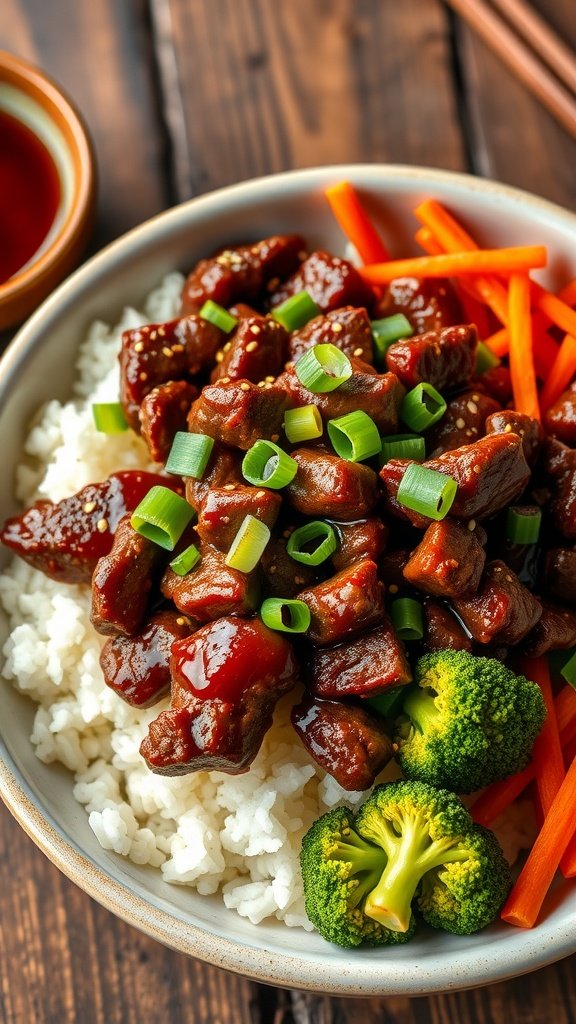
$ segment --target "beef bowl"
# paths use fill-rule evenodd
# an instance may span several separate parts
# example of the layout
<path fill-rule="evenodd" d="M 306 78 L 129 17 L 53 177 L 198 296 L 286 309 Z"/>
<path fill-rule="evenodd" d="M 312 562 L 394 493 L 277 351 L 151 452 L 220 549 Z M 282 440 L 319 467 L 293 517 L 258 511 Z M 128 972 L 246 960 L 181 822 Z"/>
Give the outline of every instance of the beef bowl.
<path fill-rule="evenodd" d="M 257 747 L 273 707 L 261 690 L 274 683 L 279 699 L 273 742 L 268 734 L 249 772 L 233 775 L 251 760 L 240 742 L 225 761 L 196 762 L 176 745 L 169 757 L 153 729 L 138 749 L 159 709 L 128 705 L 99 681 L 99 652 L 104 640 L 89 632 L 89 591 L 81 572 L 76 582 L 39 584 L 35 568 L 23 564 L 2 582 L 4 636 L 20 622 L 20 644 L 7 643 L 3 658 L 0 784 L 4 801 L 32 839 L 69 878 L 110 910 L 164 944 L 218 966 L 272 984 L 347 995 L 420 994 L 478 986 L 522 974 L 570 954 L 575 950 L 576 887 L 558 877 L 534 929 L 516 928 L 499 920 L 473 935 L 456 935 L 420 924 L 411 942 L 349 949 L 328 942 L 306 924 L 298 870 L 298 847 L 312 819 L 346 798 L 353 785 L 340 789 L 311 757 L 290 726 L 291 668 L 285 632 L 268 644 L 247 585 L 227 581 L 241 591 L 245 619 L 230 618 L 227 604 L 213 615 L 196 601 L 190 616 L 204 641 L 238 652 L 223 685 L 234 688 L 240 675 L 259 662 L 260 703 L 245 728 Z M 155 470 L 141 440 L 133 434 L 95 435 L 83 403 L 94 388 L 98 405 L 116 402 L 107 373 L 117 362 L 112 335 L 102 321 L 130 333 L 136 354 L 151 341 L 145 323 L 162 324 L 176 314 L 184 277 L 199 260 L 220 252 L 220 268 L 235 273 L 229 247 L 298 232 L 308 248 L 346 257 L 346 240 L 331 211 L 323 190 L 344 179 L 353 184 L 395 259 L 416 255 L 414 208 L 425 199 L 438 199 L 460 219 L 484 247 L 547 246 L 549 263 L 533 275 L 544 288 L 557 289 L 576 276 L 576 216 L 549 203 L 499 184 L 435 170 L 392 166 L 343 166 L 297 171 L 243 183 L 185 203 L 138 227 L 93 258 L 56 290 L 20 331 L 3 358 L 0 370 L 0 418 L 3 442 L 2 522 L 23 511 L 16 494 L 31 499 L 39 482 L 39 465 L 50 466 L 40 495 L 58 501 L 117 470 Z M 315 617 L 322 587 L 303 565 L 297 581 L 316 621 L 321 679 L 341 685 L 323 643 L 343 639 L 339 624 Z M 363 621 L 368 592 L 378 587 L 373 561 L 357 562 L 354 581 L 341 556 L 342 594 L 354 593 L 355 612 L 364 628 L 374 628 L 373 609 Z M 304 259 L 298 244 L 290 259 L 296 264 L 269 277 L 266 289 L 278 305 L 289 293 L 281 283 Z M 224 344 L 212 352 L 216 379 L 232 363 Z M 217 410 L 204 406 L 193 421 L 209 434 Z M 187 642 L 183 617 L 170 625 L 179 653 Z M 261 648 L 236 646 L 239 620 Z M 279 511 L 265 491 L 259 491 L 262 519 Z M 305 703 L 295 715 L 296 730 L 305 731 L 312 712 Z M 293 504 L 299 513 L 329 518 L 317 494 L 314 509 Z M 261 397 L 272 387 L 280 366 L 262 378 Z M 255 329 L 244 350 L 251 353 L 262 324 L 246 319 Z M 299 456 L 301 473 L 313 471 L 311 454 Z M 135 395 L 147 372 L 140 367 L 132 381 Z M 118 443 L 122 458 L 112 467 L 108 452 Z M 211 771 L 184 775 L 179 769 L 204 765 Z M 334 458 L 323 447 L 311 447 L 321 461 Z M 196 396 L 193 385 L 183 384 L 188 405 Z M 81 508 L 88 515 L 95 504 L 86 493 Z M 205 534 L 215 527 L 207 512 L 201 524 Z M 224 464 L 219 501 L 226 499 L 226 469 Z M 362 305 L 363 283 L 357 296 L 341 304 Z M 110 523 L 100 516 L 95 530 L 105 533 Z M 354 504 L 335 520 L 354 519 Z M 11 561 L 10 550 L 3 548 L 3 572 Z M 255 440 L 242 436 L 242 456 Z M 114 639 L 104 641 L 114 664 Z M 227 551 L 236 531 L 229 528 L 224 547 Z M 266 439 L 275 444 L 277 431 L 271 427 Z M 477 588 L 481 569 L 470 567 Z M 243 408 L 245 389 L 233 399 Z M 510 828 L 523 832 L 518 815 Z M 104 599 L 115 599 L 110 581 Z M 394 433 L 384 421 L 379 433 Z M 344 627 L 355 636 L 357 623 Z"/>

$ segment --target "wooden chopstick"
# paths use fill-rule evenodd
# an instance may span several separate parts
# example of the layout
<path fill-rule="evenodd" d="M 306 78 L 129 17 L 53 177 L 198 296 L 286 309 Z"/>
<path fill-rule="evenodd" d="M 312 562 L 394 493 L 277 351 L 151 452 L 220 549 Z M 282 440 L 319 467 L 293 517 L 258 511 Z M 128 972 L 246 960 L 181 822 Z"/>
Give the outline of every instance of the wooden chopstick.
<path fill-rule="evenodd" d="M 532 6 L 524 0 L 492 0 L 493 5 L 503 14 L 518 34 L 522 35 L 539 57 L 546 62 L 558 78 L 570 89 L 576 92 L 576 56 Z"/>
<path fill-rule="evenodd" d="M 576 99 L 569 89 L 565 88 L 532 51 L 515 33 L 501 17 L 483 0 L 444 0 L 454 10 L 455 10 L 534 94 L 572 135 L 576 137 Z"/>

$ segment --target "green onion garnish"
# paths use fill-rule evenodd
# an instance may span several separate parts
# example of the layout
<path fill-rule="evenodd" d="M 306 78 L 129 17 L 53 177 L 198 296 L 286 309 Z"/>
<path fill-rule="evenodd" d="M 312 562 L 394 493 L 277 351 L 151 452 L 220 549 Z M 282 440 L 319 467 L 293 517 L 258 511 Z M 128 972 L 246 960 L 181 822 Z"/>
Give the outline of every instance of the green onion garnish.
<path fill-rule="evenodd" d="M 396 458 L 406 458 L 418 462 L 422 462 L 425 457 L 425 443 L 424 438 L 419 435 L 413 434 L 398 434 L 390 436 L 381 439 L 381 448 L 380 463 L 382 466 L 391 459 Z"/>
<path fill-rule="evenodd" d="M 232 568 L 245 573 L 251 572 L 258 563 L 270 538 L 270 530 L 267 525 L 251 515 L 246 515 L 232 543 L 225 560 L 226 564 Z"/>
<path fill-rule="evenodd" d="M 438 521 L 443 519 L 450 510 L 456 495 L 458 486 L 455 480 L 449 476 L 412 462 L 407 468 L 401 481 L 396 498 L 400 504 L 429 518 Z"/>
<path fill-rule="evenodd" d="M 576 653 L 575 651 L 561 669 L 560 673 L 567 683 L 574 688 L 576 688 Z"/>
<path fill-rule="evenodd" d="M 428 428 L 438 421 L 445 413 L 447 406 L 445 401 L 438 391 L 428 383 L 424 382 L 419 384 L 404 397 L 400 409 L 400 417 L 413 431 L 418 433 Z"/>
<path fill-rule="evenodd" d="M 284 430 L 289 443 L 297 444 L 303 441 L 318 438 L 323 434 L 323 424 L 319 410 L 314 404 L 286 411 L 284 417 Z"/>
<path fill-rule="evenodd" d="M 289 633 L 304 633 L 309 628 L 311 620 L 310 610 L 305 602 L 293 599 L 269 598 L 262 603 L 260 610 L 260 616 L 265 625 L 274 630 Z"/>
<path fill-rule="evenodd" d="M 315 346 L 304 353 L 297 362 L 295 366 L 295 372 L 302 385 L 313 393 L 325 393 L 333 391 L 352 376 L 352 366 L 348 358 L 342 351 L 332 344 L 321 344 Z"/>
<path fill-rule="evenodd" d="M 537 543 L 539 537 L 542 515 L 541 510 L 536 506 L 513 506 L 508 508 L 506 522 L 506 540 L 514 544 L 525 545 Z"/>
<path fill-rule="evenodd" d="M 214 446 L 214 439 L 206 435 L 179 431 L 175 435 L 165 468 L 168 473 L 201 479 L 205 471 Z"/>
<path fill-rule="evenodd" d="M 383 364 L 388 347 L 395 342 L 404 338 L 413 336 L 414 332 L 413 328 L 407 319 L 403 314 L 398 313 L 382 319 L 370 321 L 371 331 L 377 360 Z"/>
<path fill-rule="evenodd" d="M 289 332 L 297 330 L 303 327 L 313 318 L 319 315 L 321 311 L 308 292 L 304 290 L 289 298 L 270 312 L 271 316 Z"/>
<path fill-rule="evenodd" d="M 499 366 L 501 361 L 483 342 L 479 341 L 477 346 L 476 355 L 476 364 L 475 371 L 478 376 L 493 368 Z"/>
<path fill-rule="evenodd" d="M 93 403 L 92 410 L 94 424 L 97 431 L 112 435 L 124 432 L 128 429 L 128 425 L 122 405 L 118 402 L 112 403 Z"/>
<path fill-rule="evenodd" d="M 407 692 L 407 687 L 393 687 L 385 692 L 376 696 L 370 698 L 366 698 L 363 703 L 384 717 L 392 717 L 400 710 Z"/>
<path fill-rule="evenodd" d="M 224 308 L 212 300 L 206 300 L 199 312 L 200 317 L 210 322 L 227 334 L 231 332 L 237 325 L 239 321 Z"/>
<path fill-rule="evenodd" d="M 169 563 L 170 567 L 177 575 L 184 576 L 195 566 L 200 558 L 200 551 L 193 543 L 183 551 Z"/>
<path fill-rule="evenodd" d="M 184 498 L 168 488 L 156 485 L 149 490 L 132 514 L 130 522 L 134 530 L 166 550 L 172 550 L 186 528 L 195 516 L 195 511 Z"/>
<path fill-rule="evenodd" d="M 279 489 L 289 484 L 294 478 L 298 469 L 298 463 L 273 442 L 265 440 L 258 440 L 247 452 L 242 463 L 242 472 L 245 479 L 250 483 L 256 486 L 264 486 L 274 489 Z"/>
<path fill-rule="evenodd" d="M 424 632 L 422 608 L 419 602 L 411 598 L 399 598 L 392 602 L 390 610 L 392 621 L 395 629 L 399 637 L 404 640 L 417 640 L 422 639 Z"/>
<path fill-rule="evenodd" d="M 316 566 L 322 563 L 333 554 L 338 545 L 334 529 L 327 523 L 320 521 L 312 521 L 295 530 L 289 537 L 286 547 L 288 554 L 296 561 L 302 564 Z M 320 541 L 310 550 L 306 550 L 305 545 L 309 546 L 316 541 Z"/>
<path fill-rule="evenodd" d="M 327 422 L 327 428 L 330 439 L 337 454 L 348 461 L 358 462 L 380 453 L 381 448 L 381 442 L 379 433 L 375 423 L 366 413 L 360 410 L 357 410 Z"/>

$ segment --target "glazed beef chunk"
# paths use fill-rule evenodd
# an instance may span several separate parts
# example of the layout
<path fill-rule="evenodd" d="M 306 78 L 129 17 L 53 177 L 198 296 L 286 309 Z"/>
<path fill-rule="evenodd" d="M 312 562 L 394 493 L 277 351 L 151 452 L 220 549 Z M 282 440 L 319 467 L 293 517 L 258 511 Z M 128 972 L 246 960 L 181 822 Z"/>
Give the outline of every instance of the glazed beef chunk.
<path fill-rule="evenodd" d="M 164 596 L 173 601 L 177 609 L 201 622 L 207 622 L 220 617 L 232 615 L 248 615 L 255 611 L 258 603 L 260 587 L 257 572 L 243 573 L 225 564 L 225 554 L 208 544 L 200 544 L 200 560 L 195 568 L 184 576 L 178 576 L 169 566 L 165 571 L 161 581 L 161 589 Z"/>
<path fill-rule="evenodd" d="M 423 646 L 426 652 L 446 649 L 472 651 L 472 641 L 459 622 L 446 605 L 431 598 L 426 598 L 423 603 L 424 609 L 424 622 L 425 628 Z"/>
<path fill-rule="evenodd" d="M 413 338 L 394 343 L 387 349 L 386 358 L 388 369 L 394 373 L 406 387 L 412 388 L 423 381 L 428 382 L 440 391 L 450 388 L 466 385 L 473 376 L 476 362 L 477 334 L 475 325 L 460 325 L 426 333 Z"/>
<path fill-rule="evenodd" d="M 289 358 L 295 362 L 309 349 L 318 344 L 330 343 L 342 350 L 349 357 L 354 357 L 368 364 L 373 364 L 373 343 L 369 317 L 366 309 L 346 306 L 311 319 L 303 328 L 291 333 L 289 347 Z"/>
<path fill-rule="evenodd" d="M 287 539 L 286 532 L 280 537 L 272 537 L 266 547 L 261 559 L 260 566 L 264 579 L 264 588 L 270 596 L 285 598 L 295 598 L 303 588 L 311 586 L 318 581 L 318 569 L 294 561 L 286 550 Z"/>
<path fill-rule="evenodd" d="M 197 531 L 202 541 L 227 553 L 245 517 L 251 515 L 265 524 L 271 529 L 274 525 L 278 516 L 282 502 L 281 495 L 269 489 L 230 484 L 220 488 L 211 488 L 208 492 L 198 516 Z"/>
<path fill-rule="evenodd" d="M 392 742 L 385 731 L 382 720 L 361 708 L 345 705 L 339 702 L 320 700 L 307 696 L 292 711 L 292 724 L 312 758 L 347 791 L 357 792 L 370 788 L 378 775 L 393 757 Z"/>
<path fill-rule="evenodd" d="M 282 370 L 287 357 L 288 347 L 288 334 L 281 325 L 269 317 L 256 315 L 241 320 L 233 335 L 216 354 L 217 365 L 211 376 L 213 382 L 223 378 L 234 380 L 244 379 L 257 383 L 268 377 L 276 377 Z"/>
<path fill-rule="evenodd" d="M 293 366 L 289 366 L 276 382 L 287 393 L 289 405 L 297 407 L 312 404 L 316 405 L 325 421 L 362 409 L 373 419 L 382 434 L 395 433 L 398 428 L 400 406 L 406 390 L 393 373 L 377 374 L 373 368 L 352 357 L 353 374 L 348 380 L 332 392 L 317 394 L 313 394 L 302 385 Z"/>
<path fill-rule="evenodd" d="M 576 645 L 576 614 L 567 609 L 544 603 L 541 618 L 523 641 L 523 647 L 526 654 L 531 657 L 539 657 L 552 650 L 564 649 L 570 649 Z"/>
<path fill-rule="evenodd" d="M 548 434 L 573 447 L 576 446 L 576 381 L 546 411 L 544 415 L 544 426 Z"/>
<path fill-rule="evenodd" d="M 338 538 L 338 548 L 332 556 L 332 563 L 337 572 L 361 559 L 368 558 L 376 563 L 385 548 L 389 531 L 387 526 L 377 516 L 350 523 L 332 522 Z"/>
<path fill-rule="evenodd" d="M 525 457 L 529 466 L 534 466 L 539 456 L 543 438 L 542 430 L 538 421 L 527 415 L 512 410 L 504 409 L 487 415 L 485 426 L 486 434 L 507 434 L 512 433 L 516 434 L 521 438 Z"/>
<path fill-rule="evenodd" d="M 110 552 L 118 523 L 125 514 L 134 510 L 153 485 L 162 485 L 178 489 L 181 482 L 143 471 L 128 470 L 113 474 L 101 483 L 87 485 L 74 495 L 55 504 L 49 501 L 39 501 L 22 514 L 8 519 L 4 525 L 1 535 L 2 542 L 30 564 L 58 582 L 73 583 L 90 583 L 97 561 Z"/>
<path fill-rule="evenodd" d="M 198 395 L 198 389 L 184 380 L 167 382 L 155 388 L 144 398 L 139 411 L 140 431 L 153 460 L 160 463 L 166 463 L 176 432 L 186 430 L 188 412 L 193 401 Z"/>
<path fill-rule="evenodd" d="M 415 586 L 429 594 L 449 598 L 455 598 L 475 593 L 480 582 L 485 561 L 485 553 L 474 532 L 462 525 L 449 519 L 430 524 L 421 542 L 413 551 L 409 560 L 404 569 L 404 577 Z"/>
<path fill-rule="evenodd" d="M 454 599 L 454 607 L 468 631 L 477 642 L 485 645 L 495 640 L 500 644 L 517 644 L 533 629 L 542 614 L 542 607 L 540 603 L 520 581 L 504 562 L 494 560 L 487 565 L 479 590 L 474 597 Z"/>
<path fill-rule="evenodd" d="M 169 691 L 171 678 L 169 662 L 172 644 L 193 632 L 194 628 L 189 620 L 175 611 L 165 610 L 153 614 L 140 632 L 130 637 L 113 637 L 106 642 L 99 659 L 106 684 L 130 705 L 137 707 L 147 707 L 157 702 Z"/>
<path fill-rule="evenodd" d="M 274 308 L 293 295 L 305 289 L 322 312 L 326 313 L 344 306 L 364 307 L 371 308 L 374 302 L 374 292 L 364 281 L 353 265 L 346 260 L 323 251 L 317 251 L 310 254 L 286 283 L 273 292 L 269 301 L 270 307 Z"/>
<path fill-rule="evenodd" d="M 236 774 L 246 771 L 255 756 L 271 723 L 273 710 L 279 698 L 289 691 L 298 680 L 298 667 L 291 644 L 280 633 L 270 630 L 258 619 L 247 620 L 224 617 L 208 624 L 189 637 L 173 643 L 170 663 L 172 682 L 170 708 L 152 722 L 139 750 L 153 772 L 166 775 L 176 775 L 198 770 L 221 771 Z"/>
<path fill-rule="evenodd" d="M 553 497 L 550 503 L 549 508 L 554 526 L 565 537 L 570 540 L 576 539 L 576 450 L 569 448 L 555 439 L 548 439 L 544 447 L 543 458 L 543 466 L 552 490 Z"/>
<path fill-rule="evenodd" d="M 553 548 L 546 553 L 544 576 L 546 590 L 549 595 L 565 604 L 576 607 L 576 550 L 565 548 Z"/>
<path fill-rule="evenodd" d="M 328 580 L 299 592 L 299 599 L 307 604 L 311 613 L 311 623 L 307 635 L 313 642 L 324 645 L 340 642 L 354 634 L 383 621 L 384 615 L 383 586 L 377 575 L 377 566 L 367 558 L 340 572 Z"/>
<path fill-rule="evenodd" d="M 311 647 L 307 658 L 306 676 L 309 688 L 313 694 L 325 698 L 368 697 L 380 694 L 388 690 L 411 682 L 412 674 L 402 642 L 398 637 L 388 617 L 384 614 L 380 625 L 354 639 L 345 641 L 336 647 L 325 648 Z"/>
<path fill-rule="evenodd" d="M 428 431 L 426 437 L 428 455 L 431 459 L 446 451 L 453 450 L 474 442 L 487 433 L 485 426 L 486 418 L 500 409 L 499 403 L 490 396 L 474 390 L 468 390 L 449 401 L 444 415 L 440 421 Z"/>
<path fill-rule="evenodd" d="M 221 382 L 204 388 L 201 395 L 193 404 L 188 419 L 188 429 L 194 433 L 203 433 L 226 445 L 246 451 L 259 439 L 278 441 L 282 428 L 286 399 L 284 391 L 279 387 L 268 383 L 263 389 L 248 381 Z"/>
<path fill-rule="evenodd" d="M 185 494 L 187 502 L 198 512 L 211 488 L 229 487 L 236 484 L 244 484 L 244 479 L 241 472 L 242 454 L 237 450 L 217 442 L 215 442 L 205 471 L 201 479 L 190 477 L 185 478 Z"/>
<path fill-rule="evenodd" d="M 135 531 L 130 524 L 130 515 L 119 521 L 110 553 L 98 561 L 92 579 L 92 597 L 91 620 L 96 630 L 103 635 L 131 636 L 139 631 L 145 621 L 151 596 L 169 555 L 165 550 Z"/>
<path fill-rule="evenodd" d="M 380 301 L 376 313 L 377 317 L 387 317 L 397 313 L 404 314 L 418 335 L 463 323 L 463 311 L 456 292 L 449 281 L 441 278 L 420 280 L 409 277 L 393 279 Z"/>
<path fill-rule="evenodd" d="M 344 521 L 366 517 L 372 512 L 377 500 L 377 477 L 372 469 L 359 463 L 353 463 L 318 449 L 299 448 L 291 453 L 298 464 L 297 474 L 284 492 L 290 504 L 299 512 L 313 518 L 321 517 Z"/>

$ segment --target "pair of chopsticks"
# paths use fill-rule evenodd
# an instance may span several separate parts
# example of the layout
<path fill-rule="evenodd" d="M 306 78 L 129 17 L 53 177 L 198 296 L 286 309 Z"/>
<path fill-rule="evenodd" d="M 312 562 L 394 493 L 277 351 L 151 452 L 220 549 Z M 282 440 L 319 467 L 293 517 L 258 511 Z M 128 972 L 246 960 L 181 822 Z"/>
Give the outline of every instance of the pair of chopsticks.
<path fill-rule="evenodd" d="M 525 0 L 492 0 L 491 4 L 485 0 L 444 0 L 456 13 L 461 16 L 571 134 L 576 137 L 576 56 Z"/>

